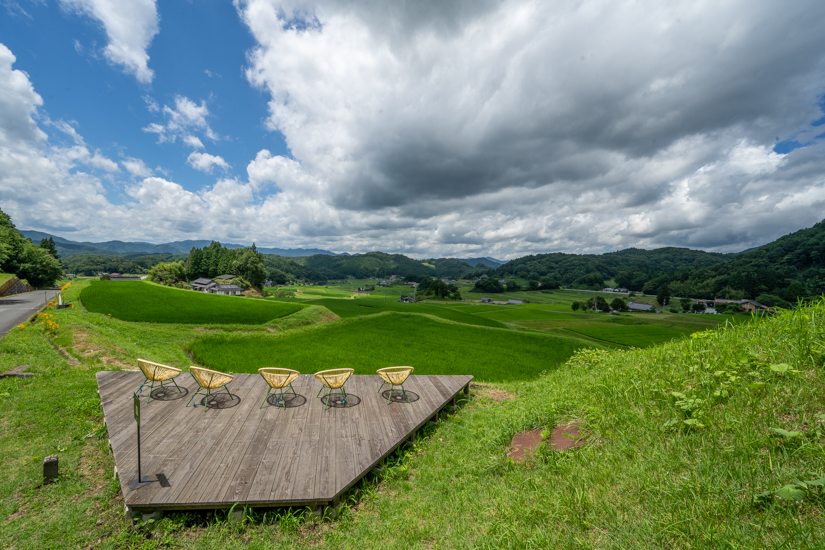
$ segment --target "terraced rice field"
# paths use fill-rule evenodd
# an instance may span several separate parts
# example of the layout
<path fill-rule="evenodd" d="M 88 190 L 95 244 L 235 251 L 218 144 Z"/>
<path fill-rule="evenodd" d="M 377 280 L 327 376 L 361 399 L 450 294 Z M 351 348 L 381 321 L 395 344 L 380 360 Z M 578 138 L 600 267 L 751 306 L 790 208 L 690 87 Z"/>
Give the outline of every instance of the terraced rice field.
<path fill-rule="evenodd" d="M 91 312 L 106 314 L 123 321 L 162 323 L 193 324 L 239 324 L 258 325 L 296 312 L 305 307 L 301 304 L 260 300 L 231 296 L 222 296 L 160 286 L 144 282 L 132 282 L 94 281 L 82 291 L 80 297 L 84 307 Z"/>
<path fill-rule="evenodd" d="M 444 323 L 419 316 L 390 313 L 346 322 L 289 336 L 279 337 L 241 336 L 228 334 L 204 337 L 193 343 L 190 348 L 196 360 L 206 366 L 220 370 L 251 373 L 262 367 L 286 367 L 306 374 L 326 369 L 346 367 L 355 369 L 356 374 L 374 374 L 378 368 L 401 365 L 414 365 L 416 374 L 473 374 L 478 380 L 491 382 L 532 379 L 543 371 L 552 370 L 584 344 L 579 341 L 556 336 Z"/>

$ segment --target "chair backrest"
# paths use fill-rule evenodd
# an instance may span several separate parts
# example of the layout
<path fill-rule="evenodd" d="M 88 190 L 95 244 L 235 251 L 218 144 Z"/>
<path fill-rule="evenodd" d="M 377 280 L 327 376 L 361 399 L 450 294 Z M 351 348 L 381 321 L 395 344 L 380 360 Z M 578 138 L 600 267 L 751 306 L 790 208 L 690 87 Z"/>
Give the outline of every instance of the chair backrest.
<path fill-rule="evenodd" d="M 137 361 L 139 367 L 146 377 L 148 379 L 154 381 L 162 381 L 173 377 L 181 373 L 183 371 L 177 368 L 138 358 Z"/>
<path fill-rule="evenodd" d="M 313 375 L 326 386 L 332 389 L 336 389 L 341 388 L 349 377 L 354 373 L 354 369 L 350 368 L 342 368 L 338 369 L 332 369 L 318 372 Z"/>
<path fill-rule="evenodd" d="M 415 368 L 408 366 L 398 366 L 394 367 L 388 367 L 377 370 L 377 374 L 386 382 L 393 385 L 401 385 L 413 371 Z"/>
<path fill-rule="evenodd" d="M 264 379 L 272 388 L 279 389 L 286 387 L 297 378 L 300 374 L 299 372 L 291 369 L 279 368 L 260 368 L 258 371 Z"/>
<path fill-rule="evenodd" d="M 200 367 L 190 366 L 190 372 L 200 386 L 206 389 L 214 389 L 226 384 L 235 378 L 232 375 Z"/>

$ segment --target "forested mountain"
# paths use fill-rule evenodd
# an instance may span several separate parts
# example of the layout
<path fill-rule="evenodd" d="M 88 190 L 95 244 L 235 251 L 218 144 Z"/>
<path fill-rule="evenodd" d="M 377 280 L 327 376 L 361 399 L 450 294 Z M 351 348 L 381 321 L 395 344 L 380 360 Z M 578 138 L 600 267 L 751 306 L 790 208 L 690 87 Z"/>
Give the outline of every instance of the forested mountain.
<path fill-rule="evenodd" d="M 494 271 L 494 275 L 501 277 L 517 277 L 577 288 L 594 289 L 601 287 L 608 280 L 614 280 L 617 286 L 653 294 L 666 284 L 671 295 L 699 298 L 743 298 L 778 303 L 777 299 L 794 302 L 797 298 L 822 294 L 825 290 L 825 220 L 810 228 L 787 235 L 773 242 L 747 252 L 736 254 L 720 254 L 680 248 L 664 248 L 652 250 L 629 249 L 600 255 L 547 254 L 524 257 L 510 262 Z"/>
<path fill-rule="evenodd" d="M 558 285 L 589 289 L 602 288 L 607 280 L 614 279 L 618 286 L 641 292 L 647 282 L 663 274 L 679 272 L 687 268 L 713 266 L 724 262 L 735 255 L 714 253 L 688 249 L 670 247 L 652 250 L 630 249 L 598 255 L 583 255 L 556 253 L 526 256 L 509 262 L 495 270 L 494 274 L 499 277 L 517 277 L 530 280 L 540 280 Z"/>
<path fill-rule="evenodd" d="M 98 255 L 71 255 L 62 259 L 64 270 L 68 273 L 80 275 L 95 276 L 101 273 L 114 273 L 145 274 L 157 263 L 184 260 L 188 259 L 188 255 L 176 254 L 154 254 L 150 255 L 132 254 L 126 255 L 102 256 Z"/>
<path fill-rule="evenodd" d="M 669 286 L 672 294 L 679 292 L 692 296 L 709 298 L 713 296 L 756 299 L 767 303 L 779 297 L 792 303 L 798 298 L 816 296 L 825 293 L 825 220 L 810 228 L 798 231 L 780 238 L 755 250 L 736 255 L 727 262 L 708 268 L 687 270 L 679 274 Z"/>
<path fill-rule="evenodd" d="M 471 269 L 470 265 L 454 259 L 445 259 L 418 261 L 399 254 L 389 254 L 381 252 L 370 252 L 355 256 L 326 256 L 318 255 L 302 258 L 295 258 L 296 262 L 314 270 L 328 279 L 341 279 L 350 276 L 361 279 L 372 277 L 387 277 L 394 275 L 401 277 L 411 274 L 441 278 L 456 278 L 464 272 Z"/>

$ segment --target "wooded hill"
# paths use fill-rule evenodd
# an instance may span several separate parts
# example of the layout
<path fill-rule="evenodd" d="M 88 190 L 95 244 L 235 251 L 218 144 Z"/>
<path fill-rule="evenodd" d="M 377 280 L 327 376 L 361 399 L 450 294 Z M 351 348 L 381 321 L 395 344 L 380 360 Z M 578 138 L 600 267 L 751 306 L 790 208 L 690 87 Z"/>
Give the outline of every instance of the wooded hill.
<path fill-rule="evenodd" d="M 609 280 L 615 281 L 616 286 L 655 295 L 663 285 L 667 285 L 671 295 L 710 299 L 715 298 L 756 299 L 768 305 L 783 305 L 781 301 L 792 302 L 799 298 L 821 295 L 825 290 L 825 220 L 810 228 L 795 232 L 756 249 L 739 254 L 721 254 L 678 248 L 663 248 L 649 251 L 633 249 L 599 255 L 549 254 L 530 256 L 511 261 L 490 274 L 499 278 L 514 277 L 533 279 L 575 288 L 594 289 L 600 288 Z"/>

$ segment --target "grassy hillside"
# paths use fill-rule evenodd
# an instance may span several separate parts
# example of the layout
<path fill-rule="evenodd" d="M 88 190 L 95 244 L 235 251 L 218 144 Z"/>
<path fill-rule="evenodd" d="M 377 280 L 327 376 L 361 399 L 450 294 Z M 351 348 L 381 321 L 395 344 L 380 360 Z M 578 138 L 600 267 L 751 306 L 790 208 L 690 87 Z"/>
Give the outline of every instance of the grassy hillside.
<path fill-rule="evenodd" d="M 213 295 L 177 289 L 141 282 L 95 281 L 81 292 L 82 303 L 89 311 L 107 314 L 124 321 L 141 322 L 193 324 L 261 324 L 294 313 L 303 307 L 299 304 L 248 299 L 239 297 Z"/>
<path fill-rule="evenodd" d="M 386 313 L 367 318 L 338 324 L 279 338 L 255 335 L 242 336 L 226 334 L 205 337 L 193 343 L 190 348 L 197 361 L 211 368 L 233 372 L 255 373 L 261 367 L 284 367 L 307 373 L 333 368 L 354 367 L 356 374 L 374 374 L 378 368 L 400 365 L 415 366 L 415 374 L 471 374 L 480 380 L 493 382 L 530 379 L 542 372 L 556 367 L 583 345 L 580 341 L 558 337 L 444 323 L 418 315 Z"/>
<path fill-rule="evenodd" d="M 94 378 L 96 371 L 134 365 L 134 357 L 147 356 L 184 367 L 188 362 L 182 346 L 204 335 L 190 326 L 125 322 L 78 308 L 53 311 L 56 328 L 27 323 L 0 340 L 0 371 L 27 363 L 39 377 L 0 379 L 0 449 L 4 470 L 0 482 L 0 533 L 4 546 L 15 548 L 306 548 L 531 548 L 668 549 L 769 548 L 820 549 L 825 547 L 825 403 L 825 301 L 809 307 L 745 324 L 730 325 L 645 350 L 612 351 L 587 349 L 537 379 L 472 385 L 471 398 L 395 456 L 381 474 L 374 474 L 348 494 L 339 519 L 316 523 L 301 509 L 252 511 L 241 524 L 228 524 L 224 515 L 207 512 L 169 513 L 160 521 L 135 525 L 123 517 L 123 500 L 111 475 L 113 466 Z M 583 422 L 587 445 L 578 451 L 556 453 L 543 448 L 524 465 L 515 465 L 504 457 L 513 434 L 533 428 L 547 429 L 573 419 Z M 309 307 L 283 320 L 281 340 L 322 346 L 319 353 L 331 353 L 315 335 L 388 318 L 412 319 L 395 313 L 336 323 L 328 329 L 304 328 L 290 337 L 289 320 L 316 308 Z M 58 453 L 62 477 L 57 483 L 42 485 L 42 458 Z M 389 338 L 376 338 L 350 355 L 379 356 Z M 430 321 L 435 324 L 488 334 L 525 335 L 517 332 Z M 506 364 L 512 344 L 492 349 L 484 364 Z M 79 282 L 67 292 L 67 300 L 76 300 Z M 557 322 L 549 319 L 513 322 Z M 403 337 L 403 329 L 389 335 Z"/>

